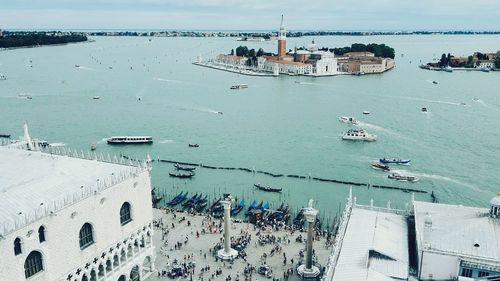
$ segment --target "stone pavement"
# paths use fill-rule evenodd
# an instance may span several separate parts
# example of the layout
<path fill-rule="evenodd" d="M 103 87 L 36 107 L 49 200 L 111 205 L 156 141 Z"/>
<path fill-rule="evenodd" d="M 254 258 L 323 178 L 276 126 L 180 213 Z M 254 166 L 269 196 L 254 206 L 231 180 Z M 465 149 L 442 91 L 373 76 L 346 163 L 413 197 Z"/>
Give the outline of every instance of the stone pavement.
<path fill-rule="evenodd" d="M 239 239 L 244 242 L 249 240 L 246 250 L 246 261 L 241 257 L 232 261 L 221 261 L 213 255 L 215 245 L 223 243 L 221 230 L 223 223 L 217 219 L 211 219 L 205 216 L 154 209 L 155 222 L 160 226 L 155 228 L 153 240 L 156 251 L 155 267 L 157 271 L 146 280 L 150 281 L 165 280 L 171 279 L 165 274 L 172 268 L 175 259 L 180 265 L 185 264 L 189 272 L 195 272 L 185 274 L 182 278 L 189 280 L 217 281 L 264 280 L 268 278 L 274 280 L 300 280 L 296 273 L 296 268 L 301 258 L 301 250 L 305 256 L 305 239 L 300 242 L 296 241 L 297 237 L 306 237 L 306 233 L 296 231 L 292 233 L 290 230 L 274 230 L 269 227 L 264 230 L 257 229 L 253 224 L 232 222 L 231 235 L 233 239 Z M 326 248 L 326 237 L 317 237 L 313 246 L 319 264 L 326 265 L 332 247 Z M 266 277 L 257 273 L 257 268 L 265 262 L 272 270 L 272 275 Z M 254 272 L 245 274 L 245 269 L 252 266 L 256 268 Z M 268 243 L 259 243 L 259 236 L 264 241 Z M 180 279 L 179 275 L 173 279 Z M 194 265 L 193 269 L 190 265 Z"/>

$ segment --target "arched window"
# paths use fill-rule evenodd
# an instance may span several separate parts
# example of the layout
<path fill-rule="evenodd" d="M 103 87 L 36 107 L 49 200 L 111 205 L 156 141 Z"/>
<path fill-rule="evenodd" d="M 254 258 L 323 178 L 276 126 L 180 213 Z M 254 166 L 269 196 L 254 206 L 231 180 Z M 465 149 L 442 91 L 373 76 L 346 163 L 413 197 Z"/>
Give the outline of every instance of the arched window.
<path fill-rule="evenodd" d="M 45 234 L 45 228 L 44 226 L 40 226 L 38 231 L 39 241 L 41 243 L 46 241 Z"/>
<path fill-rule="evenodd" d="M 21 240 L 18 236 L 14 241 L 14 254 L 17 255 L 21 254 L 22 253 Z"/>
<path fill-rule="evenodd" d="M 85 223 L 80 230 L 79 236 L 80 242 L 80 248 L 83 249 L 94 243 L 92 225 L 88 223 Z"/>
<path fill-rule="evenodd" d="M 32 251 L 28 256 L 25 261 L 24 265 L 25 273 L 25 277 L 28 278 L 43 270 L 43 266 L 42 257 L 41 253 L 37 251 Z"/>
<path fill-rule="evenodd" d="M 122 225 L 124 225 L 131 221 L 132 219 L 131 220 L 130 204 L 127 202 L 126 202 L 121 206 L 120 213 L 120 221 Z"/>

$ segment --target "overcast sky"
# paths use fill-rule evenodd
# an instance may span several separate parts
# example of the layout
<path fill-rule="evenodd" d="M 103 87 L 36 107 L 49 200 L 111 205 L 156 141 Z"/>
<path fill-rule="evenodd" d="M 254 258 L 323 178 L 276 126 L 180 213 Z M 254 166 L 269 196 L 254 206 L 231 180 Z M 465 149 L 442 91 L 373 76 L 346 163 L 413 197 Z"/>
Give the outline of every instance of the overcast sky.
<path fill-rule="evenodd" d="M 341 0 L 317 0 L 313 1 L 285 0 L 0 0 L 0 28 L 7 29 L 174 29 L 256 30 L 274 30 L 279 26 L 280 16 L 284 13 L 286 27 L 290 30 L 500 30 L 500 0 L 359 0 L 355 1 Z"/>

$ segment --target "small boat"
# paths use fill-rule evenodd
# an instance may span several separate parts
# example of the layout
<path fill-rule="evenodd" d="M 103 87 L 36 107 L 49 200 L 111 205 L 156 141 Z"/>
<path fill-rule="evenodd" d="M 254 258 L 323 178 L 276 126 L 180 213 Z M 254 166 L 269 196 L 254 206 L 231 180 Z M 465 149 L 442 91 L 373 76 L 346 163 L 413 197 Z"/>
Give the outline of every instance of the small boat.
<path fill-rule="evenodd" d="M 100 99 L 100 96 L 94 96 L 93 99 L 96 100 Z"/>
<path fill-rule="evenodd" d="M 186 199 L 188 192 L 187 192 L 183 194 L 183 192 L 181 192 L 176 196 L 171 200 L 171 201 L 166 204 L 169 206 L 174 206 L 182 202 Z"/>
<path fill-rule="evenodd" d="M 5 75 L 1 73 L 0 74 L 0 80 L 6 80 L 7 79 Z"/>
<path fill-rule="evenodd" d="M 170 173 L 168 174 L 172 177 L 183 178 L 191 178 L 196 174 L 192 172 L 188 172 L 182 173 L 184 172 L 181 172 L 177 173 Z"/>
<path fill-rule="evenodd" d="M 174 167 L 178 170 L 189 171 L 193 171 L 197 168 L 195 167 L 190 167 L 182 166 L 177 163 L 173 165 L 175 166 Z"/>
<path fill-rule="evenodd" d="M 410 165 L 411 160 L 409 159 L 395 159 L 397 158 L 390 159 L 383 158 L 379 159 L 379 162 L 383 164 L 391 164 L 406 165 Z"/>
<path fill-rule="evenodd" d="M 379 163 L 372 163 L 371 166 L 374 169 L 382 170 L 384 171 L 388 171 L 386 172 L 390 171 L 390 167 L 388 165 L 384 165 Z"/>
<path fill-rule="evenodd" d="M 268 192 L 281 192 L 282 190 L 282 188 L 273 188 L 266 186 L 264 186 L 259 183 L 258 184 L 254 184 L 254 186 L 260 190 Z"/>
<path fill-rule="evenodd" d="M 368 111 L 363 111 L 362 113 L 365 115 L 369 115 L 371 113 Z"/>
<path fill-rule="evenodd" d="M 400 181 L 404 181 L 415 182 L 419 180 L 419 179 L 414 176 L 407 175 L 403 175 L 398 173 L 392 173 L 388 175 L 388 178 L 391 179 Z"/>
<path fill-rule="evenodd" d="M 490 69 L 488 68 L 481 68 L 480 70 L 483 72 L 490 72 Z"/>
<path fill-rule="evenodd" d="M 461 102 L 460 105 L 463 106 L 467 106 L 467 104 L 463 102 Z"/>
<path fill-rule="evenodd" d="M 438 82 L 434 80 L 434 81 L 431 82 L 434 84 L 438 84 Z"/>
<path fill-rule="evenodd" d="M 358 125 L 359 123 L 359 121 L 353 117 L 340 116 L 339 119 L 340 122 L 353 124 L 354 125 Z"/>
<path fill-rule="evenodd" d="M 107 141 L 108 144 L 149 144 L 153 143 L 152 137 L 150 136 L 116 136 L 109 138 Z"/>
<path fill-rule="evenodd" d="M 223 115 L 223 112 L 221 111 L 216 112 L 221 115 Z"/>
<path fill-rule="evenodd" d="M 238 205 L 232 208 L 230 214 L 231 212 L 231 216 L 235 216 L 241 212 L 243 210 L 245 203 L 244 199 L 241 199 L 238 204 Z"/>
<path fill-rule="evenodd" d="M 76 65 L 75 63 L 75 67 L 78 68 L 81 66 L 77 64 Z"/>
<path fill-rule="evenodd" d="M 9 138 L 12 136 L 9 134 L 0 134 L 0 138 Z"/>
<path fill-rule="evenodd" d="M 95 143 L 93 144 L 92 144 L 90 148 L 91 148 L 92 151 L 96 150 L 97 146 Z"/>
<path fill-rule="evenodd" d="M 427 108 L 426 107 L 422 107 L 421 110 L 423 112 L 428 112 Z"/>
<path fill-rule="evenodd" d="M 475 97 L 474 96 L 473 101 L 477 102 L 481 100 L 480 99 Z"/>
<path fill-rule="evenodd" d="M 190 144 L 187 146 L 192 147 L 196 148 L 200 146 L 197 144 Z"/>
<path fill-rule="evenodd" d="M 347 132 L 343 134 L 342 139 L 346 140 L 350 140 L 369 141 L 375 141 L 377 137 L 376 135 L 370 134 L 365 131 L 366 130 L 361 129 L 357 130 L 353 129 L 349 130 Z"/>
<path fill-rule="evenodd" d="M 234 90 L 238 89 L 244 89 L 248 88 L 248 84 L 237 84 L 239 85 L 234 85 L 229 88 Z"/>
<path fill-rule="evenodd" d="M 363 72 L 354 72 L 353 75 L 358 76 L 365 75 L 365 73 Z"/>
<path fill-rule="evenodd" d="M 452 68 L 449 66 L 445 67 L 444 70 L 446 72 L 451 72 L 449 73 L 453 72 L 453 68 Z"/>

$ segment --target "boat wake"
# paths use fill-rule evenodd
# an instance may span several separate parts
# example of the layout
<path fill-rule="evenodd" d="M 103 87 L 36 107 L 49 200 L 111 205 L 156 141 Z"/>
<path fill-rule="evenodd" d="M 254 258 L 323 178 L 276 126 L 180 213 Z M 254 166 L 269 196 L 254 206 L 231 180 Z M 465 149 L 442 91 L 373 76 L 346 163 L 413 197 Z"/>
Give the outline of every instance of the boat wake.
<path fill-rule="evenodd" d="M 433 100 L 420 98 L 412 97 L 401 97 L 401 98 L 410 100 L 421 101 L 432 103 L 447 104 L 447 105 L 464 106 L 469 107 L 471 106 L 464 103 L 453 102 L 447 101 Z"/>
<path fill-rule="evenodd" d="M 165 82 L 176 83 L 185 83 L 184 81 L 176 80 L 169 79 L 159 78 L 153 78 L 154 80 L 159 81 Z"/>
<path fill-rule="evenodd" d="M 364 128 L 372 129 L 378 131 L 384 132 L 391 135 L 399 137 L 405 137 L 402 135 L 392 130 L 376 125 L 360 121 L 358 125 L 357 126 Z"/>
<path fill-rule="evenodd" d="M 199 112 L 209 113 L 216 114 L 223 114 L 222 111 L 218 111 L 213 109 L 201 107 L 185 107 L 179 106 L 178 108 L 182 110 L 194 111 Z"/>
<path fill-rule="evenodd" d="M 80 66 L 76 67 L 76 68 L 89 71 L 97 71 L 96 69 L 89 67 L 81 66 Z"/>
<path fill-rule="evenodd" d="M 104 138 L 99 141 L 96 143 L 99 144 L 106 143 L 108 138 Z"/>
<path fill-rule="evenodd" d="M 168 139 L 164 140 L 157 141 L 159 142 L 157 143 L 162 144 L 173 143 L 174 141 L 175 140 Z"/>
<path fill-rule="evenodd" d="M 323 86 L 328 86 L 328 84 L 319 83 L 311 82 L 295 81 L 296 84 L 304 85 L 308 85 Z"/>
<path fill-rule="evenodd" d="M 433 179 L 434 180 L 450 182 L 459 185 L 470 188 L 472 190 L 478 192 L 482 192 L 484 191 L 471 184 L 463 182 L 459 180 L 452 178 L 444 176 L 434 174 L 430 174 L 414 172 L 409 172 L 409 174 L 411 174 L 421 178 Z M 408 173 L 407 171 L 403 170 L 399 170 L 393 169 L 393 171 L 403 173 L 403 174 Z"/>

